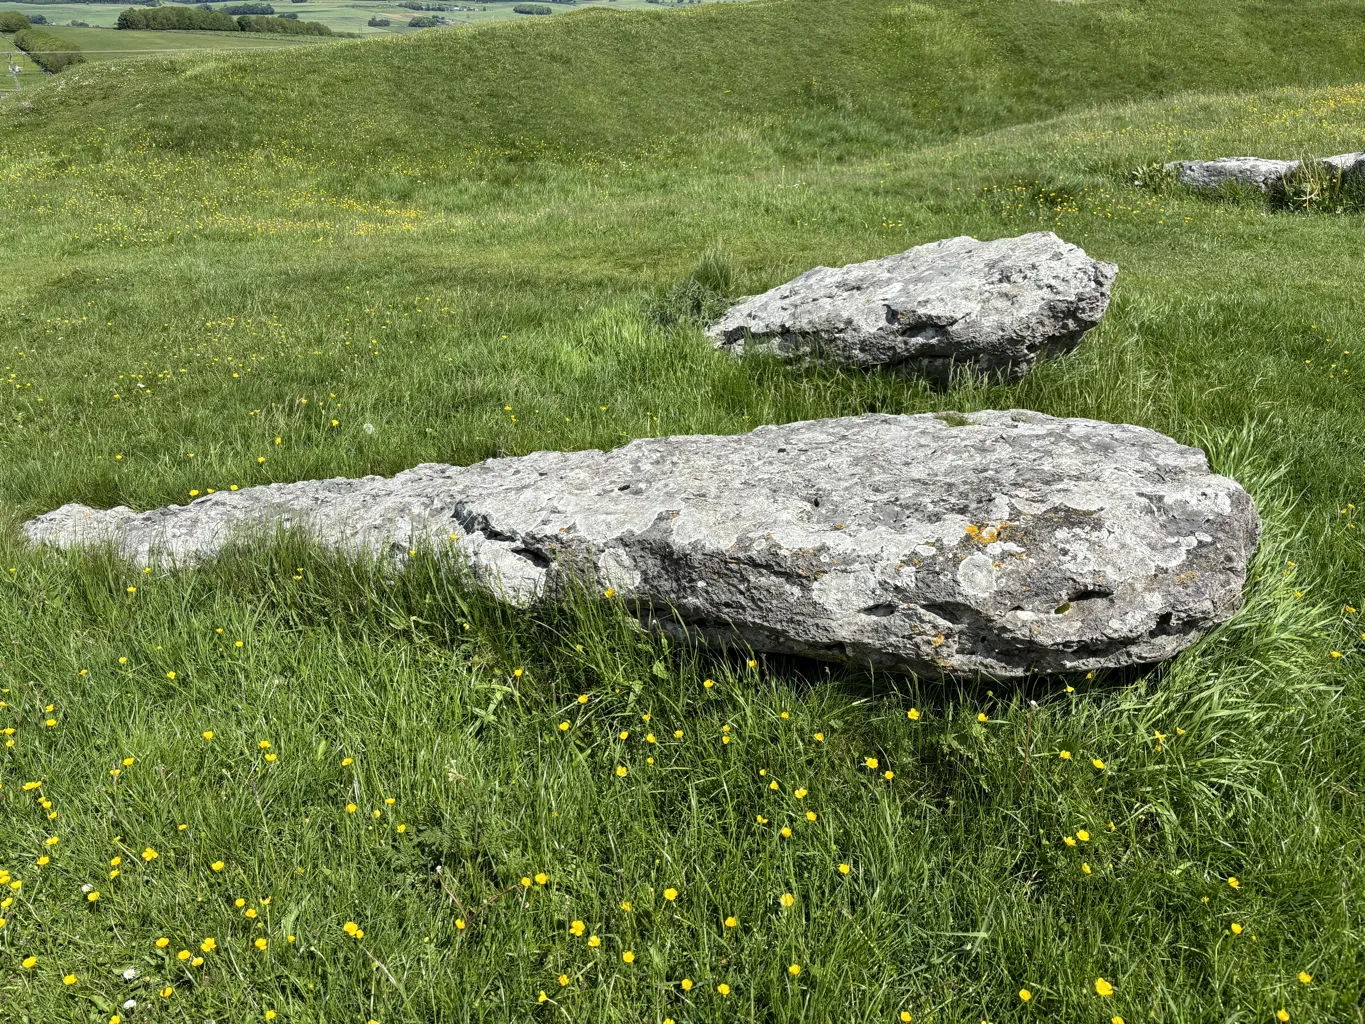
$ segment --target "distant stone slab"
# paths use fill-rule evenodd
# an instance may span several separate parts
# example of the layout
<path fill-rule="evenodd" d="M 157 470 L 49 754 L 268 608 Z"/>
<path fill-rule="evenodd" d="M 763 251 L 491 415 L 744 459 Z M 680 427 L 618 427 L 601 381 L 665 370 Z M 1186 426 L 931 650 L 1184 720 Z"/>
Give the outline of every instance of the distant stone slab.
<path fill-rule="evenodd" d="M 1250 496 L 1235 481 L 1211 473 L 1202 452 L 1145 428 L 1011 410 L 969 414 L 873 415 L 768 426 L 737 436 L 683 436 L 637 440 L 613 451 L 545 452 L 465 466 L 423 465 L 389 478 L 338 479 L 254 487 L 147 512 L 68 505 L 25 524 L 30 541 L 67 547 L 109 544 L 137 562 L 192 563 L 271 530 L 300 530 L 329 547 L 402 559 L 417 543 L 459 552 L 481 582 L 514 604 L 554 597 L 572 577 L 628 606 L 658 627 L 755 649 L 936 675 L 1012 677 L 1133 665 L 1170 658 L 1237 609 L 1260 523 Z"/>
<path fill-rule="evenodd" d="M 919 246 L 898 254 L 838 268 L 817 267 L 765 293 L 741 300 L 707 331 L 718 348 L 736 355 L 757 350 L 788 360 L 864 369 L 883 367 L 945 383 L 959 367 L 1001 378 L 1018 378 L 1029 371 L 1040 357 L 1070 351 L 1100 320 L 1107 307 L 1117 266 L 1088 258 L 1084 251 L 1047 231 L 984 242 L 965 236 Z"/>
<path fill-rule="evenodd" d="M 1167 169 L 1174 172 L 1178 181 L 1194 189 L 1209 190 L 1217 188 L 1227 182 L 1237 182 L 1264 191 L 1272 185 L 1297 171 L 1301 165 L 1299 160 L 1268 159 L 1256 157 L 1226 157 L 1205 161 L 1179 161 L 1166 164 Z M 1348 176 L 1365 171 L 1365 153 L 1354 152 L 1324 158 L 1321 162 L 1329 171 Z"/>

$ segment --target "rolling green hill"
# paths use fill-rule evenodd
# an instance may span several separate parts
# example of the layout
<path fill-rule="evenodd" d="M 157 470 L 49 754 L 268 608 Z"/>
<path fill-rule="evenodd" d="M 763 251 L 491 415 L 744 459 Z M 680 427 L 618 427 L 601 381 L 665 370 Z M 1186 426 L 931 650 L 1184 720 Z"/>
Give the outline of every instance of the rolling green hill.
<path fill-rule="evenodd" d="M 224 66 L 221 79 L 196 68 L 166 65 L 119 77 L 116 89 L 95 79 L 79 98 L 64 90 L 29 117 L 35 127 L 90 123 L 176 150 L 290 144 L 333 156 L 423 159 L 490 146 L 522 152 L 613 156 L 640 154 L 688 138 L 740 132 L 783 154 L 825 160 L 895 149 L 1033 120 L 1100 103 L 1194 90 L 1215 91 L 1340 82 L 1356 75 L 1365 27 L 1345 0 L 1321 0 L 1289 7 L 1278 3 L 1072 4 L 1027 0 L 890 4 L 875 0 L 851 0 L 834 8 L 824 0 L 786 0 L 653 15 L 590 9 L 571 16 L 459 33 L 437 33 L 394 47 L 354 44 L 346 51 L 280 55 Z M 185 104 L 143 126 L 130 102 L 153 100 L 171 89 Z"/>
<path fill-rule="evenodd" d="M 130 1020 L 431 1021 L 1277 1021 L 1355 1020 L 1365 989 L 1361 936 L 1365 547 L 1362 543 L 1360 214 L 1272 211 L 1258 196 L 1198 197 L 1149 172 L 1177 156 L 1325 154 L 1365 148 L 1358 7 L 1346 4 L 758 0 L 664 15 L 593 10 L 514 24 L 267 53 L 207 55 L 77 67 L 0 104 L 0 510 L 0 729 L 0 867 L 23 883 L 0 914 L 0 998 L 17 1021 Z M 149 508 L 215 489 L 699 431 L 735 432 L 810 416 L 1014 406 L 1147 425 L 1199 446 L 1256 497 L 1267 529 L 1242 613 L 1168 666 L 1095 678 L 956 685 L 668 646 L 607 601 L 509 613 L 425 554 L 398 575 L 276 540 L 191 571 L 140 571 L 105 557 L 28 551 L 15 528 L 26 517 L 68 501 Z M 1076 352 L 1007 387 L 965 380 L 944 394 L 893 376 L 811 372 L 720 357 L 692 323 L 663 328 L 648 314 L 704 261 L 749 294 L 813 266 L 870 258 L 959 233 L 993 238 L 1046 228 L 1121 266 L 1113 306 Z"/>

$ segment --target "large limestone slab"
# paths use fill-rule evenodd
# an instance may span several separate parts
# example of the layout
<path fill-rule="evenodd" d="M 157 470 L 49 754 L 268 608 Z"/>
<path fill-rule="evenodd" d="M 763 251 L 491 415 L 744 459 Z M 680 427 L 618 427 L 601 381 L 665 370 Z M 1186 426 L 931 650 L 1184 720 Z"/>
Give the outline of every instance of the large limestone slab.
<path fill-rule="evenodd" d="M 792 361 L 811 361 L 863 369 L 883 366 L 945 384 L 957 367 L 1008 379 L 1026 374 L 1040 357 L 1070 351 L 1099 321 L 1108 304 L 1117 266 L 1095 260 L 1049 231 L 985 242 L 963 235 L 879 259 L 837 268 L 817 267 L 765 293 L 741 300 L 707 331 L 718 348 L 737 355 L 756 349 Z"/>
<path fill-rule="evenodd" d="M 484 583 L 518 603 L 553 594 L 572 572 L 669 628 L 674 614 L 697 636 L 779 652 L 934 674 L 1018 676 L 1033 672 L 1080 671 L 1167 659 L 1236 610 L 1260 526 L 1252 500 L 1235 481 L 1210 473 L 1203 453 L 1145 428 L 1013 411 L 965 414 L 873 415 L 769 426 L 738 436 L 687 436 L 637 440 L 615 451 L 543 452 L 468 466 L 422 465 L 391 478 L 338 479 L 256 487 L 147 512 L 68 505 L 25 524 L 30 540 L 69 547 L 107 542 L 141 564 L 159 557 L 186 564 L 213 555 L 234 537 L 271 529 L 305 529 L 327 546 L 402 558 L 416 542 L 457 548 Z"/>

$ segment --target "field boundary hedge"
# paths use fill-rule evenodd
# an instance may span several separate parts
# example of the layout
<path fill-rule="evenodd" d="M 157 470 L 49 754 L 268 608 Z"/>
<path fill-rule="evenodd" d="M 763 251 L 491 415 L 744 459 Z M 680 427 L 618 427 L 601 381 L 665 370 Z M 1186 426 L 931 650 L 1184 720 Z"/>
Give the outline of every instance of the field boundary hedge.
<path fill-rule="evenodd" d="M 128 8 L 119 15 L 116 27 L 123 30 L 245 32 L 317 36 L 337 35 L 329 26 L 319 22 L 297 20 L 296 14 L 285 17 L 243 14 L 235 18 L 224 9 L 215 11 L 210 8 L 176 6 L 155 8 Z"/>
<path fill-rule="evenodd" d="M 39 29 L 28 28 L 14 34 L 13 39 L 15 45 L 26 53 L 41 68 L 51 73 L 55 74 L 74 64 L 84 63 L 86 59 L 76 44 Z"/>

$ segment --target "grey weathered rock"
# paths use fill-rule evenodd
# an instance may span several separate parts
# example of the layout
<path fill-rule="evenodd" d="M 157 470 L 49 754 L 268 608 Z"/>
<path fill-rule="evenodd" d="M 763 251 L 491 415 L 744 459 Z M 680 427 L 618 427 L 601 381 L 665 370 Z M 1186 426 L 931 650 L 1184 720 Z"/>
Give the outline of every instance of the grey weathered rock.
<path fill-rule="evenodd" d="M 1365 153 L 1359 152 L 1352 152 L 1324 158 L 1322 163 L 1331 169 L 1341 173 L 1345 176 L 1349 176 L 1365 172 Z"/>
<path fill-rule="evenodd" d="M 1196 189 L 1214 189 L 1229 181 L 1234 181 L 1264 190 L 1272 183 L 1297 170 L 1300 161 L 1267 159 L 1255 157 L 1226 157 L 1205 161 L 1180 161 L 1167 164 L 1167 168 L 1175 173 L 1177 180 L 1183 184 Z"/>
<path fill-rule="evenodd" d="M 785 359 L 867 369 L 882 366 L 946 383 L 956 366 L 1011 379 L 1027 374 L 1040 356 L 1068 352 L 1104 315 L 1117 267 L 1089 258 L 1081 249 L 1046 231 L 983 242 L 966 235 L 916 247 L 902 253 L 838 268 L 817 267 L 765 293 L 741 300 L 707 331 L 717 347 L 737 355 L 749 350 L 764 351 Z"/>
<path fill-rule="evenodd" d="M 1234 480 L 1211 474 L 1203 454 L 1148 429 L 1016 410 L 969 414 L 873 415 L 763 427 L 739 436 L 688 436 L 638 440 L 614 451 L 545 452 L 465 466 L 423 465 L 389 478 L 341 479 L 255 487 L 143 513 L 69 505 L 25 524 L 30 541 L 68 546 L 107 543 L 142 564 L 161 557 L 185 564 L 213 555 L 234 537 L 277 528 L 305 529 L 326 546 L 403 558 L 416 542 L 461 551 L 478 578 L 516 603 L 555 593 L 571 575 L 627 601 L 667 629 L 674 613 L 695 635 L 754 648 L 936 674 L 1017 676 L 1033 672 L 1081 671 L 1168 659 L 1239 607 L 1248 561 L 1258 540 L 1259 520 L 1250 497 Z"/>
<path fill-rule="evenodd" d="M 1267 159 L 1256 157 L 1225 157 L 1206 161 L 1179 161 L 1166 164 L 1167 169 L 1174 172 L 1178 181 L 1192 188 L 1209 190 L 1217 188 L 1227 181 L 1234 181 L 1263 190 L 1299 170 L 1300 160 Z M 1365 153 L 1353 152 L 1324 158 L 1320 163 L 1331 172 L 1351 176 L 1365 171 Z"/>

